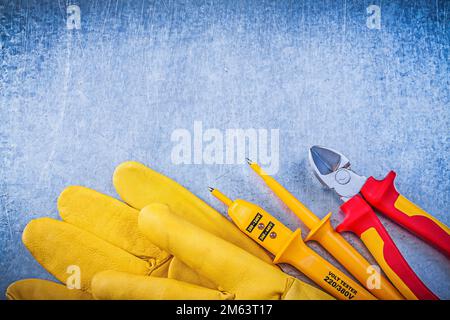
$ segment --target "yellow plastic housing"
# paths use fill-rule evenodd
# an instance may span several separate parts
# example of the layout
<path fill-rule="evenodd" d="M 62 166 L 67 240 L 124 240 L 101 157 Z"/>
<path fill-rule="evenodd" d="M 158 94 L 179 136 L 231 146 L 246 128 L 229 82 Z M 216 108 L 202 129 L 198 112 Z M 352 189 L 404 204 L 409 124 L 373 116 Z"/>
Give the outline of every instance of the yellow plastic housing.
<path fill-rule="evenodd" d="M 293 232 L 267 212 L 261 208 L 249 202 L 240 199 L 232 202 L 228 209 L 228 213 L 238 228 L 266 249 L 275 255 L 274 263 L 287 263 L 292 265 L 337 299 L 346 300 L 372 300 L 377 299 L 361 286 L 312 250 L 302 241 L 300 228 Z"/>

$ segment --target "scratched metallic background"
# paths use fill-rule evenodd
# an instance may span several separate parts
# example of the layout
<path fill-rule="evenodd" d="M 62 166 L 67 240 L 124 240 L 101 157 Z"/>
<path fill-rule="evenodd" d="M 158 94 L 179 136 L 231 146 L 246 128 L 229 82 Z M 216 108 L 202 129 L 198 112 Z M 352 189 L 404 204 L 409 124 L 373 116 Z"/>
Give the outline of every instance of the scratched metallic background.
<path fill-rule="evenodd" d="M 203 121 L 204 128 L 280 128 L 280 170 L 275 177 L 320 216 L 334 210 L 334 224 L 343 218 L 338 212 L 339 200 L 332 192 L 323 190 L 310 172 L 307 161 L 307 148 L 313 144 L 322 144 L 345 152 L 360 173 L 382 177 L 392 168 L 398 172 L 398 188 L 407 196 L 449 225 L 448 207 L 450 202 L 449 137 L 449 1 L 195 1 L 88 1 L 74 0 L 70 3 L 56 0 L 0 1 L 0 244 L 0 292 L 12 281 L 27 277 L 52 278 L 35 261 L 21 243 L 21 232 L 30 219 L 45 216 L 57 217 L 56 199 L 65 186 L 79 184 L 116 196 L 110 179 L 116 164 L 129 159 L 138 160 L 176 179 L 222 212 L 224 208 L 207 193 L 206 185 L 218 186 L 227 194 L 257 202 L 293 228 L 302 226 L 245 165 L 173 165 L 170 156 L 173 145 L 169 137 L 176 128 L 192 129 L 194 120 Z M 412 267 L 429 287 L 442 298 L 450 298 L 450 262 L 441 254 L 386 219 L 382 220 Z M 81 30 L 66 30 L 66 6 L 74 3 L 81 8 Z M 366 27 L 367 7 L 372 4 L 381 6 L 381 30 Z M 360 251 L 366 252 L 355 238 L 347 235 Z M 317 245 L 311 245 L 330 259 Z"/>

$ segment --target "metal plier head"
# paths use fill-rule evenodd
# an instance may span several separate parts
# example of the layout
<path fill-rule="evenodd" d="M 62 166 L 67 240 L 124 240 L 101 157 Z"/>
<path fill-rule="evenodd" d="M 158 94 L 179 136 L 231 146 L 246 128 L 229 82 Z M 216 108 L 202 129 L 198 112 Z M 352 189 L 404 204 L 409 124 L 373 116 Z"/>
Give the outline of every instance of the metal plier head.
<path fill-rule="evenodd" d="M 324 186 L 334 190 L 344 202 L 348 200 L 359 193 L 367 178 L 359 175 L 352 171 L 350 167 L 350 163 L 349 159 L 339 152 L 329 148 L 315 145 L 310 148 L 309 153 L 309 160 L 315 175 Z"/>

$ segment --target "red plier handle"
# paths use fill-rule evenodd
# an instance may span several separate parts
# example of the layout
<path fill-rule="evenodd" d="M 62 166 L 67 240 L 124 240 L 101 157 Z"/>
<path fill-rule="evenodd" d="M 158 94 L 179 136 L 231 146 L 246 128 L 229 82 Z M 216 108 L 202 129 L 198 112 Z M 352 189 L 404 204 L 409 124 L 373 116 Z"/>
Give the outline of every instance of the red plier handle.
<path fill-rule="evenodd" d="M 335 229 L 339 232 L 350 231 L 359 236 L 384 272 L 394 285 L 406 299 L 413 300 L 438 300 L 439 298 L 431 292 L 414 272 L 404 258 L 370 206 L 361 196 L 356 195 L 341 206 L 341 209 L 346 216 L 342 223 Z"/>
<path fill-rule="evenodd" d="M 398 192 L 395 187 L 394 182 L 396 175 L 395 171 L 390 171 L 386 177 L 381 180 L 377 180 L 373 177 L 369 177 L 363 186 L 360 192 L 368 203 L 381 212 L 399 224 L 441 251 L 450 259 L 450 229 L 444 224 L 407 199 Z"/>

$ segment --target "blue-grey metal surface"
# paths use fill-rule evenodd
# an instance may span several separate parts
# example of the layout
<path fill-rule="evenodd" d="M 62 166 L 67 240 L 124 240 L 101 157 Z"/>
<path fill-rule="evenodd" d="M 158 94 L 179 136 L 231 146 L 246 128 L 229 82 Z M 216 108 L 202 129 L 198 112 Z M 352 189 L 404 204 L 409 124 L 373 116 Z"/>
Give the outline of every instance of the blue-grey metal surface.
<path fill-rule="evenodd" d="M 117 1 L 0 0 L 0 293 L 12 282 L 25 277 L 51 278 L 21 244 L 21 232 L 30 219 L 43 216 L 57 217 L 56 199 L 65 186 L 79 184 L 116 196 L 110 180 L 114 167 L 124 160 L 138 160 L 176 179 L 224 213 L 224 207 L 209 196 L 207 185 L 216 186 L 229 196 L 243 198 L 260 204 L 292 228 L 304 227 L 269 191 L 246 164 L 191 164 L 177 165 L 170 159 L 174 144 L 170 136 L 176 129 L 185 128 L 193 132 L 194 121 L 201 121 L 204 128 L 215 128 L 224 131 L 229 128 L 280 129 L 280 165 L 275 177 L 320 217 L 334 210 L 334 224 L 342 218 L 337 211 L 340 201 L 333 193 L 323 189 L 310 170 L 307 159 L 309 146 L 317 144 L 341 150 L 353 162 L 355 171 L 382 178 L 391 168 L 398 172 L 397 186 L 401 192 L 448 225 L 450 221 L 448 210 L 450 201 L 449 140 L 449 2 L 421 0 L 407 1 L 299 1 Z M 444 256 L 386 219 L 381 219 L 418 276 L 441 298 L 450 298 L 450 263 Z M 369 28 L 367 22 L 369 5 L 377 5 L 381 12 L 380 28 Z M 67 5 L 78 5 L 81 18 L 67 28 Z M 367 253 L 354 237 L 346 235 L 360 251 Z M 334 262 L 318 245 L 311 245 Z"/>

